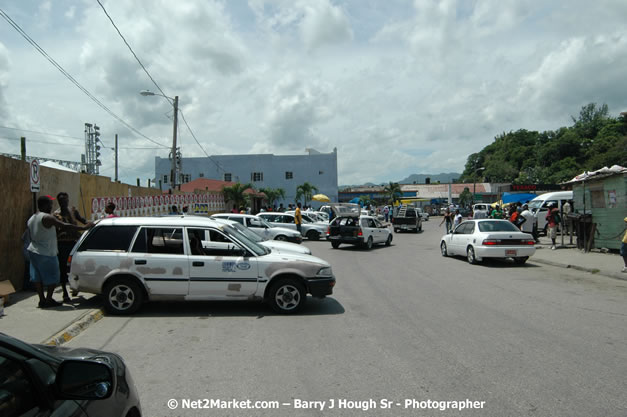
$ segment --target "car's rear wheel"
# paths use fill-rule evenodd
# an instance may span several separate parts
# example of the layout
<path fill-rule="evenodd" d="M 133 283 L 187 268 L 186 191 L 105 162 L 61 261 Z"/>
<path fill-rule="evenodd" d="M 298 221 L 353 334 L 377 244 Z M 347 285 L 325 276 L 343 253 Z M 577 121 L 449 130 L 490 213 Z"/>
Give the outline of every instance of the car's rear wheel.
<path fill-rule="evenodd" d="M 442 256 L 446 257 L 448 256 L 448 252 L 446 243 L 445 242 L 441 242 L 440 249 L 441 247 L 441 252 Z"/>
<path fill-rule="evenodd" d="M 471 245 L 467 249 L 467 259 L 470 264 L 475 264 L 479 261 L 477 261 L 474 249 Z"/>
<path fill-rule="evenodd" d="M 392 239 L 392 235 L 390 234 L 387 239 L 385 244 L 386 246 L 390 246 L 393 238 Z"/>
<path fill-rule="evenodd" d="M 115 278 L 105 285 L 103 293 L 105 301 L 105 308 L 107 312 L 115 315 L 128 314 L 134 314 L 140 307 L 144 298 L 144 294 L 142 289 L 137 282 L 129 278 Z"/>
<path fill-rule="evenodd" d="M 320 233 L 314 230 L 310 230 L 306 235 L 309 240 L 311 240 L 315 241 L 319 240 L 320 234 Z"/>
<path fill-rule="evenodd" d="M 366 247 L 368 250 L 372 249 L 373 245 L 373 240 L 371 235 L 367 240 L 366 245 Z"/>
<path fill-rule="evenodd" d="M 340 242 L 334 241 L 331 242 L 332 248 L 336 249 L 340 246 Z"/>
<path fill-rule="evenodd" d="M 287 237 L 284 235 L 277 235 L 275 238 L 275 240 L 280 241 L 287 241 Z"/>
<path fill-rule="evenodd" d="M 527 256 L 523 257 L 518 257 L 514 258 L 514 262 L 521 265 L 526 263 L 526 261 L 530 258 Z"/>
<path fill-rule="evenodd" d="M 302 309 L 306 301 L 306 291 L 303 285 L 294 279 L 281 279 L 272 285 L 268 300 L 274 311 L 281 314 L 292 314 L 297 312 Z"/>

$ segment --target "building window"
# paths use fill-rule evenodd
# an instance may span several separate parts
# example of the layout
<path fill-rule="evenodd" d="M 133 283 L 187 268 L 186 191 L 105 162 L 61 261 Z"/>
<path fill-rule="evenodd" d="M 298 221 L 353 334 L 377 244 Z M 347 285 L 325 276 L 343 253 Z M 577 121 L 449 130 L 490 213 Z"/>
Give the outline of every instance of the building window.
<path fill-rule="evenodd" d="M 263 180 L 263 173 L 261 172 L 255 172 L 251 173 L 251 181 L 256 182 L 262 182 Z"/>
<path fill-rule="evenodd" d="M 324 171 L 319 171 L 319 175 L 323 175 L 324 173 Z"/>
<path fill-rule="evenodd" d="M 204 177 L 204 173 L 199 173 L 199 178 L 203 178 Z"/>
<path fill-rule="evenodd" d="M 290 180 L 288 179 L 293 179 L 293 172 L 289 171 L 285 172 L 285 179 Z"/>
<path fill-rule="evenodd" d="M 180 178 L 181 184 L 187 183 L 191 181 L 191 175 L 189 174 L 180 174 Z"/>
<path fill-rule="evenodd" d="M 232 182 L 230 181 L 232 181 L 232 174 L 230 173 L 224 173 L 224 181 Z"/>
<path fill-rule="evenodd" d="M 168 175 L 163 175 L 163 183 L 166 184 L 168 183 Z"/>

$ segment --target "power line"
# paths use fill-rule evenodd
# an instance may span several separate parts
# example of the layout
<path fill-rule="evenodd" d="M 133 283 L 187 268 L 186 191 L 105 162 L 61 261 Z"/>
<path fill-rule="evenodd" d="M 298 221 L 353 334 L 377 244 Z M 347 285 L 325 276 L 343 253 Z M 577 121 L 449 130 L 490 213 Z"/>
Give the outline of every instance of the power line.
<path fill-rule="evenodd" d="M 172 105 L 172 101 L 163 91 L 154 79 L 150 74 L 141 61 L 135 53 L 130 45 L 126 40 L 109 14 L 103 5 L 100 0 L 96 0 L 109 20 L 121 38 L 141 67 L 156 87 L 161 93 L 164 98 Z"/>
<path fill-rule="evenodd" d="M 172 106 L 173 104 L 172 99 L 166 95 L 164 91 L 163 91 L 138 57 L 117 26 L 103 5 L 100 0 L 96 0 L 111 23 L 115 29 L 138 63 L 155 86 L 161 93 L 161 96 L 165 98 Z M 211 158 L 202 146 L 194 134 L 191 128 L 185 118 L 183 112 L 179 109 L 183 120 L 189 132 L 203 152 L 217 167 L 224 172 L 226 171 L 215 161 Z"/>
<path fill-rule="evenodd" d="M 40 134 L 48 136 L 53 136 L 67 138 L 71 138 L 83 141 L 84 139 L 82 138 L 66 135 L 55 134 L 51 133 L 38 131 L 23 129 L 4 126 L 0 126 L 0 128 L 13 130 L 25 132 Z"/>
<path fill-rule="evenodd" d="M 164 148 L 169 148 L 169 147 L 161 144 L 148 137 L 132 126 L 116 114 L 100 101 L 84 87 L 58 63 L 40 46 L 15 22 L 8 16 L 4 10 L 0 8 L 0 13 L 4 19 L 42 55 L 70 81 L 100 107 L 125 126 L 143 138 Z"/>
<path fill-rule="evenodd" d="M 53 142 L 42 141 L 31 139 L 27 139 L 27 143 L 35 143 L 48 144 L 62 146 L 67 146 L 76 147 L 76 145 L 71 143 Z M 147 150 L 164 149 L 160 147 L 118 147 L 118 149 L 139 150 Z M 19 141 L 22 139 L 16 138 L 12 138 L 8 137 L 0 136 L 0 139 L 7 140 L 15 141 Z M 103 146 L 107 149 L 114 150 L 114 147 Z"/>

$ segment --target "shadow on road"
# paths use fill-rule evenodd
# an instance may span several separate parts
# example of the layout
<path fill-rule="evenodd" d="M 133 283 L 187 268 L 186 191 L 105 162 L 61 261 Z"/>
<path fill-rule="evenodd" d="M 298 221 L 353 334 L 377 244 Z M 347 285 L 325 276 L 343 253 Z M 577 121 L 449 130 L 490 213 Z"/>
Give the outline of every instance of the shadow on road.
<path fill-rule="evenodd" d="M 140 310 L 130 317 L 191 317 L 196 316 L 200 318 L 217 317 L 255 317 L 260 318 L 285 315 L 275 313 L 268 305 L 257 301 L 234 301 L 155 301 L 144 304 Z M 300 316 L 335 315 L 342 314 L 346 311 L 341 304 L 333 298 L 327 297 L 323 299 L 308 297 L 307 302 L 301 312 L 295 315 Z"/>
<path fill-rule="evenodd" d="M 511 259 L 490 258 L 486 258 L 475 266 L 500 269 L 507 268 L 540 268 L 540 266 L 534 264 L 526 263 L 522 265 L 517 264 Z M 462 262 L 467 262 L 466 258 L 461 256 L 449 256 L 449 259 L 453 259 Z M 530 258 L 529 261 L 530 261 L 534 258 Z"/>

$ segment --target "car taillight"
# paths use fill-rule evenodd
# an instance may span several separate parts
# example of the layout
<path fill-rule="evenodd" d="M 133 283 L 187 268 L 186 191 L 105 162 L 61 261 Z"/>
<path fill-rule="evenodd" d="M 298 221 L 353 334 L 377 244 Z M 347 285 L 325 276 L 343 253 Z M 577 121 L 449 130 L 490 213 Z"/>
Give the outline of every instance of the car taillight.
<path fill-rule="evenodd" d="M 67 267 L 69 271 L 71 268 L 72 259 L 72 255 L 69 255 L 67 259 Z"/>
<path fill-rule="evenodd" d="M 331 226 L 327 227 L 327 235 L 330 235 L 330 227 Z"/>
<path fill-rule="evenodd" d="M 501 241 L 498 239 L 485 239 L 484 241 L 483 239 L 482 245 L 487 246 L 492 245 L 496 245 L 500 244 Z"/>
<path fill-rule="evenodd" d="M 359 237 L 363 236 L 363 233 L 361 227 L 359 230 L 358 228 L 357 236 L 359 236 Z"/>
<path fill-rule="evenodd" d="M 531 245 L 535 245 L 535 241 L 533 240 L 529 240 L 521 242 L 524 244 Z"/>

